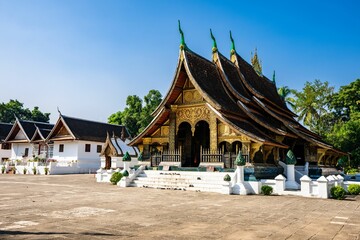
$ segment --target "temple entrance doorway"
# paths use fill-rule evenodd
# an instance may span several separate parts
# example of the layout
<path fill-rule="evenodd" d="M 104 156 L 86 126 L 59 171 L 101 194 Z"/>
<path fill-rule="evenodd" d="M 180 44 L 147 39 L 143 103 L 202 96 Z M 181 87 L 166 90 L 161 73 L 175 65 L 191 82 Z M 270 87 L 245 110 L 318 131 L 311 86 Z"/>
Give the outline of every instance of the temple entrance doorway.
<path fill-rule="evenodd" d="M 183 167 L 187 167 L 191 166 L 192 148 L 192 135 L 191 126 L 188 122 L 184 122 L 179 125 L 179 127 L 177 137 L 177 147 L 178 149 L 182 148 L 182 155 L 181 164 Z"/>
<path fill-rule="evenodd" d="M 106 156 L 105 159 L 105 169 L 110 169 L 111 167 L 111 157 L 110 156 Z"/>
<path fill-rule="evenodd" d="M 190 124 L 186 122 L 180 123 L 177 136 L 177 146 L 178 150 L 181 146 L 182 152 L 182 167 L 198 167 L 200 163 L 200 153 L 201 149 L 209 149 L 210 145 L 210 135 L 209 124 L 205 121 L 199 121 L 196 125 L 194 135 L 193 135 Z"/>
<path fill-rule="evenodd" d="M 200 163 L 201 159 L 200 158 L 200 151 L 203 149 L 209 149 L 210 147 L 210 133 L 209 124 L 205 121 L 200 121 L 196 124 L 195 129 L 195 131 L 193 141 L 193 155 L 192 157 L 193 161 L 192 163 L 194 167 L 198 167 Z"/>

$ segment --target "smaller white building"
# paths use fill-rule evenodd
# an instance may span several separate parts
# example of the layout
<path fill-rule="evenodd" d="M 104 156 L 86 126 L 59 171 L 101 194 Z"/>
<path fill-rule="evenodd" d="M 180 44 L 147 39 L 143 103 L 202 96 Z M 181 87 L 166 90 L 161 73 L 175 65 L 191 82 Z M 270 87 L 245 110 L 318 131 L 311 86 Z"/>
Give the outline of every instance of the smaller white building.
<path fill-rule="evenodd" d="M 118 137 L 114 135 L 110 138 L 110 134 L 107 134 L 107 138 L 100 155 L 101 157 L 101 168 L 108 170 L 109 169 L 124 168 L 124 162 L 127 168 L 132 167 L 138 164 L 139 151 L 136 147 L 132 147 L 127 145 L 130 141 L 128 138 L 124 138 Z M 127 152 L 132 159 L 129 161 L 123 161 L 123 157 Z"/>
<path fill-rule="evenodd" d="M 0 162 L 1 160 L 0 164 L 9 159 L 10 159 L 11 155 L 11 145 L 10 143 L 6 143 L 4 142 L 11 129 L 13 125 L 8 123 L 0 123 Z"/>
<path fill-rule="evenodd" d="M 35 136 L 37 131 L 43 131 L 43 133 L 48 132 L 53 128 L 53 124 L 32 121 L 28 121 L 20 120 L 17 118 L 6 138 L 4 143 L 11 144 L 11 154 L 10 158 L 13 162 L 17 160 L 22 162 L 26 162 L 31 159 L 35 157 L 39 157 L 40 153 L 39 150 L 41 150 L 45 144 L 44 137 L 39 141 L 32 141 L 32 139 L 38 139 Z"/>
<path fill-rule="evenodd" d="M 130 137 L 130 136 L 125 127 L 120 125 L 116 125 L 98 122 L 81 119 L 60 115 L 54 127 L 45 141 L 53 145 L 51 161 L 52 160 L 57 162 L 57 167 L 67 167 L 67 170 L 60 170 L 66 173 L 83 173 L 94 172 L 100 168 L 100 155 L 102 151 L 103 145 L 106 141 L 107 133 L 111 133 L 118 136 L 122 135 L 126 138 Z"/>

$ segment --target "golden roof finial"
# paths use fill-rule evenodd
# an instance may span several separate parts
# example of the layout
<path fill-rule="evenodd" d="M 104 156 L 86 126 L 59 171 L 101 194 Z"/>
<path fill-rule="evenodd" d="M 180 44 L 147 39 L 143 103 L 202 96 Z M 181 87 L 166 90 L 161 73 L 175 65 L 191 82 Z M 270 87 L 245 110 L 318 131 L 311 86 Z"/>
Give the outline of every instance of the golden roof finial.
<path fill-rule="evenodd" d="M 257 53 L 257 48 L 255 48 L 255 52 L 251 59 L 251 62 L 254 69 L 259 76 L 262 76 L 262 66 L 259 60 Z"/>

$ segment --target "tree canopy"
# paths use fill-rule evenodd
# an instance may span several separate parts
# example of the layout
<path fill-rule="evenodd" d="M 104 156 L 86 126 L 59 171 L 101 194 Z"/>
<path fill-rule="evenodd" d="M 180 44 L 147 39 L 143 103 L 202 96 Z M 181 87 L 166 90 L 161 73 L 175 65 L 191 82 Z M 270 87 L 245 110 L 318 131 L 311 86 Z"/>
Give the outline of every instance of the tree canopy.
<path fill-rule="evenodd" d="M 152 118 L 151 114 L 156 108 L 160 103 L 162 101 L 162 97 L 161 93 L 157 90 L 150 90 L 148 94 L 144 97 L 144 101 L 136 95 L 131 95 L 127 97 L 126 102 L 126 106 L 123 111 L 119 111 L 109 116 L 108 123 L 125 125 L 132 136 L 136 136 L 138 134 L 151 122 Z"/>
<path fill-rule="evenodd" d="M 287 96 L 286 93 L 291 93 L 294 95 L 293 108 L 294 112 L 298 114 L 298 120 L 303 122 L 304 125 L 321 136 L 328 142 L 337 148 L 350 153 L 351 159 L 350 163 L 343 159 L 342 162 L 353 167 L 359 166 L 360 162 L 360 78 L 349 84 L 341 87 L 338 92 L 334 92 L 334 87 L 330 86 L 328 82 L 322 82 L 318 79 L 313 82 L 306 82 L 304 88 L 300 91 L 292 90 L 284 91 L 279 89 L 280 97 Z"/>
<path fill-rule="evenodd" d="M 38 109 L 40 108 L 36 106 L 31 110 L 27 108 L 24 108 L 24 104 L 20 102 L 17 100 L 11 100 L 7 103 L 0 103 L 0 122 L 11 123 L 15 122 L 15 116 L 22 120 L 29 120 L 41 122 L 49 122 L 49 119 L 50 113 L 43 113 Z"/>

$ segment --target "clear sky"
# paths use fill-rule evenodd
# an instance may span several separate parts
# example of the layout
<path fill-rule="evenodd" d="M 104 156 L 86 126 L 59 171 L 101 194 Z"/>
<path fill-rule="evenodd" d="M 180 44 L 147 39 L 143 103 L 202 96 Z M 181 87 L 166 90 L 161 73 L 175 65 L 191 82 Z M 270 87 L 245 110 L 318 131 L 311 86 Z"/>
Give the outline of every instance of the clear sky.
<path fill-rule="evenodd" d="M 210 60 L 212 43 L 209 32 L 210 27 L 217 40 L 218 48 L 225 56 L 229 56 L 230 46 L 229 31 L 232 31 L 238 53 L 249 62 L 256 47 L 263 66 L 263 73 L 271 79 L 273 70 L 276 71 L 277 86 L 285 85 L 295 89 L 301 89 L 306 81 L 320 80 L 327 81 L 338 89 L 341 85 L 346 85 L 360 77 L 360 1 L 274 1 L 182 0 L 178 1 L 154 0 L 112 0 L 31 0 L 0 0 L 0 102 L 7 102 L 11 99 L 17 99 L 30 109 L 38 105 L 41 111 L 51 113 L 51 123 L 58 118 L 57 106 L 64 115 L 106 122 L 109 115 L 125 107 L 125 100 L 128 95 L 137 95 L 142 98 L 151 89 L 157 89 L 165 96 L 173 78 L 178 57 L 180 39 L 177 22 L 180 18 L 188 48 Z"/>

